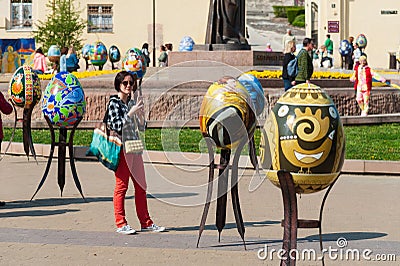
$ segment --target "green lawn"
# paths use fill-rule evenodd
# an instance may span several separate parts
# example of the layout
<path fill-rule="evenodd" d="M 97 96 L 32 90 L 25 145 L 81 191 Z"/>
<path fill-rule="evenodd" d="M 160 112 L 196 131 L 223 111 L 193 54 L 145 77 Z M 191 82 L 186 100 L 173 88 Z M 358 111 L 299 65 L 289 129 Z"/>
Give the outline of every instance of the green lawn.
<path fill-rule="evenodd" d="M 345 126 L 346 142 L 346 159 L 383 160 L 400 160 L 400 124 L 396 123 L 392 124 L 388 124 L 368 126 Z M 185 128 L 180 130 L 174 129 L 147 129 L 145 133 L 142 137 L 146 144 L 146 149 L 151 150 L 158 150 L 192 152 L 206 151 L 205 143 L 199 130 Z M 89 146 L 91 141 L 92 134 L 92 130 L 77 130 L 75 134 L 74 144 L 78 146 Z M 34 143 L 41 143 L 50 144 L 50 130 L 33 130 L 33 139 Z M 14 138 L 15 142 L 22 142 L 22 130 L 18 129 Z M 260 132 L 258 129 L 255 134 L 256 147 L 258 149 L 260 138 Z M 9 140 L 11 133 L 11 128 L 5 128 L 5 141 Z M 57 134 L 55 139 L 58 140 Z"/>

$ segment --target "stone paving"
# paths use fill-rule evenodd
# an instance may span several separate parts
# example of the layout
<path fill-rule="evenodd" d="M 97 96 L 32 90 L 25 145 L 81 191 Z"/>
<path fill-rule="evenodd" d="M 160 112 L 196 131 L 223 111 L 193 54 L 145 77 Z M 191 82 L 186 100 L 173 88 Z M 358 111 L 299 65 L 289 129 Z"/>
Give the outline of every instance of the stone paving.
<path fill-rule="evenodd" d="M 169 155 L 169 163 L 151 163 L 147 158 L 145 164 L 148 183 L 149 207 L 150 213 L 155 222 L 169 229 L 164 233 L 138 233 L 129 237 L 115 233 L 112 198 L 114 182 L 113 173 L 96 162 L 88 161 L 75 163 L 87 203 L 80 196 L 74 184 L 67 164 L 65 189 L 61 198 L 56 178 L 57 162 L 53 161 L 48 178 L 33 201 L 29 201 L 35 190 L 44 171 L 47 159 L 39 157 L 37 163 L 22 156 L 7 156 L 0 163 L 1 170 L 0 181 L 0 198 L 8 203 L 0 209 L 0 265 L 198 265 L 237 265 L 250 264 L 279 265 L 278 258 L 261 260 L 257 255 L 267 247 L 268 251 L 281 248 L 283 230 L 280 224 L 283 214 L 280 190 L 249 169 L 240 169 L 239 193 L 246 230 L 245 239 L 248 247 L 245 251 L 235 225 L 231 204 L 228 196 L 227 225 L 218 244 L 218 233 L 215 227 L 215 202 L 212 202 L 206 225 L 198 248 L 196 248 L 200 218 L 202 213 L 209 170 L 199 161 L 204 159 L 182 155 L 188 161 L 184 165 L 180 156 Z M 344 174 L 334 186 L 326 203 L 323 219 L 323 231 L 324 247 L 345 251 L 350 249 L 360 251 L 371 249 L 370 262 L 361 257 L 359 261 L 325 257 L 326 265 L 398 265 L 400 253 L 400 233 L 398 229 L 400 213 L 396 203 L 399 199 L 400 175 L 352 175 Z M 323 192 L 299 196 L 299 219 L 317 219 Z M 319 255 L 318 229 L 299 229 L 298 242 L 299 250 L 312 249 Z M 126 202 L 127 219 L 136 230 L 139 226 L 133 207 L 133 187 L 130 188 Z M 374 261 L 380 253 L 387 258 L 392 254 L 397 255 L 397 261 L 383 262 Z M 299 260 L 297 265 L 321 265 L 321 261 Z M 340 250 L 336 241 L 343 237 L 348 245 Z"/>

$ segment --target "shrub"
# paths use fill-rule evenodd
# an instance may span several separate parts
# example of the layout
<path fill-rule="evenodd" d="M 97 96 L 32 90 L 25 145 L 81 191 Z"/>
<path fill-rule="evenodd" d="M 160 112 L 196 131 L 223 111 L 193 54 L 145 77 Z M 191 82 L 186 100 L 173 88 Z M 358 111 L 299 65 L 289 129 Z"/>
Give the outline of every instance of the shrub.
<path fill-rule="evenodd" d="M 288 7 L 284 6 L 273 6 L 274 13 L 275 17 L 281 17 L 285 18 L 286 16 L 286 8 Z"/>
<path fill-rule="evenodd" d="M 293 22 L 292 25 L 295 26 L 304 28 L 305 26 L 305 15 L 303 14 L 299 15 L 298 15 Z"/>
<path fill-rule="evenodd" d="M 291 25 L 295 19 L 298 15 L 305 14 L 305 12 L 304 7 L 296 7 L 294 8 L 290 7 L 292 8 L 287 8 L 286 11 L 287 16 L 288 20 L 288 21 Z"/>

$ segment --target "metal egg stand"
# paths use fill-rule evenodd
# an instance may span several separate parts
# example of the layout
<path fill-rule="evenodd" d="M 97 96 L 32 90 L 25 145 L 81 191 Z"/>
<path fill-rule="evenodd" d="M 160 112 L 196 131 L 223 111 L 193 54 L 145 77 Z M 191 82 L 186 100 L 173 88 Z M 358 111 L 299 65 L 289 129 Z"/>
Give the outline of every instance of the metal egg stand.
<path fill-rule="evenodd" d="M 207 145 L 209 157 L 209 176 L 207 194 L 203 212 L 199 228 L 199 232 L 197 246 L 198 247 L 201 235 L 204 230 L 207 217 L 211 201 L 212 192 L 213 188 L 214 170 L 219 169 L 218 185 L 218 189 L 216 225 L 219 233 L 218 242 L 220 242 L 221 233 L 225 225 L 227 196 L 229 169 L 231 169 L 231 182 L 232 186 L 231 191 L 232 204 L 238 232 L 242 239 L 245 250 L 246 248 L 246 244 L 244 238 L 245 229 L 240 207 L 240 204 L 238 192 L 238 165 L 241 152 L 244 146 L 249 140 L 246 136 L 241 139 L 239 144 L 236 149 L 232 163 L 230 166 L 230 161 L 231 149 L 221 149 L 220 164 L 215 164 L 215 159 L 213 147 L 214 147 L 213 142 L 210 137 L 204 137 Z M 254 139 L 253 141 L 249 143 L 254 143 Z"/>
<path fill-rule="evenodd" d="M 43 185 L 48 175 L 53 158 L 54 153 L 56 145 L 58 148 L 58 171 L 57 178 L 62 197 L 62 194 L 65 183 L 65 174 L 66 152 L 66 146 L 69 150 L 69 156 L 70 166 L 75 185 L 83 198 L 86 202 L 86 200 L 83 194 L 81 186 L 77 173 L 75 163 L 74 151 L 73 146 L 73 138 L 77 127 L 83 118 L 84 117 L 79 118 L 71 129 L 68 141 L 67 140 L 67 134 L 68 128 L 64 127 L 59 127 L 59 140 L 57 143 L 55 140 L 55 129 L 52 124 L 48 116 L 44 115 L 45 119 L 49 127 L 51 135 L 51 146 L 46 168 L 42 178 L 35 192 L 31 198 L 31 202 L 35 196 Z"/>
<path fill-rule="evenodd" d="M 290 172 L 283 170 L 278 170 L 278 177 L 282 194 L 284 209 L 284 218 L 281 223 L 281 225 L 284 229 L 282 249 L 285 251 L 285 256 L 281 260 L 281 264 L 279 265 L 291 266 L 296 264 L 296 257 L 291 255 L 291 250 L 297 250 L 297 234 L 298 228 L 319 228 L 319 239 L 321 252 L 323 251 L 322 228 L 322 216 L 325 203 L 328 196 L 333 186 L 339 178 L 340 174 L 329 186 L 325 193 L 320 207 L 319 218 L 318 220 L 310 220 L 298 219 L 297 197 L 293 180 L 293 176 Z M 324 258 L 322 255 L 322 265 L 324 265 Z"/>

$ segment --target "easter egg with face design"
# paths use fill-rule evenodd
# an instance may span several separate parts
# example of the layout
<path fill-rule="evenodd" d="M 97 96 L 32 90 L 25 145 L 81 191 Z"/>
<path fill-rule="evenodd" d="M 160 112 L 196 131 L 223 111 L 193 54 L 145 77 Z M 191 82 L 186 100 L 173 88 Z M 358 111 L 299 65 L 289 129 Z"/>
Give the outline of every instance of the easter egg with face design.
<path fill-rule="evenodd" d="M 137 75 L 138 78 L 142 78 L 145 74 L 147 69 L 147 65 L 146 60 L 143 54 L 140 49 L 136 48 L 130 48 L 126 53 L 122 62 L 123 69 L 127 71 Z"/>
<path fill-rule="evenodd" d="M 108 56 L 107 49 L 105 45 L 101 42 L 97 42 L 91 47 L 91 51 L 89 53 L 89 58 L 91 62 L 94 66 L 102 66 L 107 62 Z"/>
<path fill-rule="evenodd" d="M 77 121 L 80 118 L 84 115 L 86 108 L 85 96 L 81 85 L 78 79 L 72 74 L 68 72 L 60 72 L 55 75 L 48 84 L 45 90 L 42 102 L 42 111 L 44 115 L 47 115 L 52 124 L 61 127 L 72 127 Z"/>
<path fill-rule="evenodd" d="M 292 175 L 297 193 L 312 193 L 325 189 L 336 179 L 340 172 L 344 161 L 345 147 L 345 139 L 343 126 L 338 112 L 331 98 L 317 86 L 310 84 L 301 84 L 291 88 L 280 97 L 267 119 L 262 131 L 260 147 L 260 160 L 268 178 L 274 185 L 279 186 L 277 174 L 278 170 L 288 170 Z"/>
<path fill-rule="evenodd" d="M 27 65 L 23 65 L 16 70 L 13 75 L 11 79 L 9 84 L 9 88 L 8 92 L 14 105 L 19 107 L 28 108 L 35 105 L 40 101 L 41 95 L 41 89 L 40 80 L 36 73 L 34 73 L 31 67 Z"/>
<path fill-rule="evenodd" d="M 200 127 L 203 137 L 209 137 L 213 139 L 217 147 L 227 149 L 233 149 L 238 145 L 243 137 L 250 139 L 254 133 L 256 122 L 256 118 L 252 101 L 250 95 L 244 86 L 237 80 L 232 77 L 224 77 L 211 85 L 203 99 L 200 109 Z"/>

